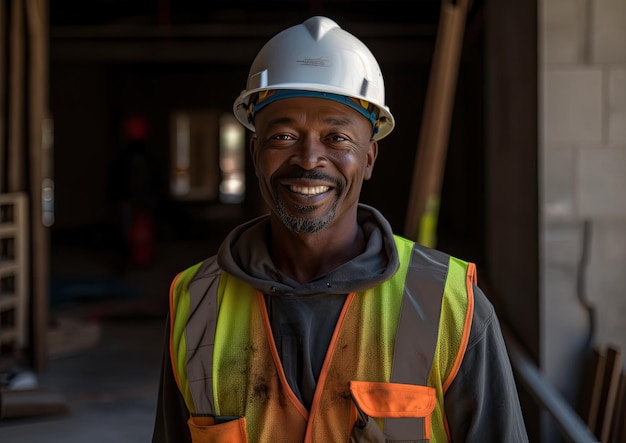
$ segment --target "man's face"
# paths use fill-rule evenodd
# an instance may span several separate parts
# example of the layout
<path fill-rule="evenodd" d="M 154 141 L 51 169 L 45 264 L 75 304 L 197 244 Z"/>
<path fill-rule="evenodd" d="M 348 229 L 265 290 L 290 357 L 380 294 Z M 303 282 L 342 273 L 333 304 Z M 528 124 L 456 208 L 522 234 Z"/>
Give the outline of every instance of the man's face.
<path fill-rule="evenodd" d="M 262 196 L 272 211 L 272 215 L 278 217 L 287 228 L 294 232 L 307 233 L 318 232 L 328 226 L 356 222 L 356 211 L 363 180 L 370 179 L 377 152 L 377 142 L 372 139 L 372 124 L 356 111 L 341 103 L 319 98 L 288 98 L 273 103 L 262 109 L 255 117 L 256 132 L 251 141 L 251 151 Z"/>

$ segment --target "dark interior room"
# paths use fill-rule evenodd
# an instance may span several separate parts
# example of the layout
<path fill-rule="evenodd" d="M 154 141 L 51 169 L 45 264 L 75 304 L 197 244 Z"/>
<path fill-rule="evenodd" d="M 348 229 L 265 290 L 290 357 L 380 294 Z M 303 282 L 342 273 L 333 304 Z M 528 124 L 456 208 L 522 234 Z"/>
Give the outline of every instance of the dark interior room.
<path fill-rule="evenodd" d="M 33 432 L 33 442 L 37 432 L 49 436 L 40 441 L 147 441 L 151 431 L 163 340 L 162 327 L 168 307 L 168 287 L 177 272 L 215 253 L 225 235 L 236 225 L 264 213 L 248 151 L 248 134 L 232 127 L 232 103 L 246 83 L 250 63 L 265 41 L 277 32 L 314 15 L 326 15 L 363 40 L 379 60 L 385 80 L 386 100 L 396 119 L 396 130 L 381 143 L 373 177 L 364 184 L 361 201 L 380 209 L 397 233 L 405 233 L 414 173 L 427 104 L 441 17 L 441 0 L 286 0 L 280 1 L 50 0 L 48 4 L 48 99 L 53 132 L 52 164 L 54 189 L 54 219 L 49 223 L 50 271 L 48 361 L 35 360 L 40 384 L 63 394 L 38 417 L 23 419 L 0 431 L 17 435 L 23 423 Z M 536 4 L 509 9 L 498 24 L 487 0 L 472 0 L 462 25 L 462 46 L 449 68 L 455 72 L 436 230 L 437 249 L 477 264 L 479 275 L 502 318 L 520 337 L 535 358 L 538 351 L 536 300 L 530 300 L 521 310 L 514 299 L 497 299 L 501 285 L 498 258 L 508 254 L 489 230 L 491 213 L 498 198 L 519 199 L 524 215 L 512 234 L 520 246 L 514 261 L 525 282 L 515 288 L 537 287 L 536 226 L 524 221 L 536 219 L 536 153 L 497 157 L 489 149 L 513 120 L 523 126 L 520 142 L 536 143 L 536 122 L 520 119 L 536 103 L 522 102 L 511 113 L 494 112 L 508 87 L 499 81 L 507 74 L 518 86 L 515 93 L 536 92 L 536 80 L 524 75 L 535 68 Z M 129 172 L 117 163 L 132 143 L 141 144 L 149 161 L 150 186 L 148 232 L 128 228 L 127 209 L 114 190 Z M 489 193 L 495 162 L 500 162 L 499 179 L 514 171 L 527 172 L 520 181 Z M 505 41 L 523 48 L 515 62 L 525 66 L 524 71 L 494 61 L 503 51 Z M 529 434 L 538 433 L 538 412 L 521 393 L 523 407 L 527 407 Z M 517 23 L 524 38 L 511 36 L 506 24 Z M 135 244 L 120 239 L 122 229 L 131 229 Z M 86 430 L 68 428 L 83 421 Z M 101 433 L 103 440 L 92 439 L 94 432 Z"/>

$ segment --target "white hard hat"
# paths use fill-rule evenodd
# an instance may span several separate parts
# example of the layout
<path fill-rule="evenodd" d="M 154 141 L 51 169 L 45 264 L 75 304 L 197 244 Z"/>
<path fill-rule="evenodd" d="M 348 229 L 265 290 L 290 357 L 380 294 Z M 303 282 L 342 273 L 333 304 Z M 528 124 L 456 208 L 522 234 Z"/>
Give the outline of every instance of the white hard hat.
<path fill-rule="evenodd" d="M 385 93 L 383 76 L 377 61 L 369 49 L 353 35 L 340 28 L 337 23 L 327 17 L 315 16 L 298 25 L 286 29 L 276 35 L 266 43 L 257 55 L 250 69 L 247 84 L 247 89 L 243 90 L 233 105 L 233 111 L 238 120 L 247 128 L 254 131 L 254 112 L 262 107 L 258 96 L 265 98 L 269 96 L 262 104 L 267 104 L 281 98 L 300 96 L 321 97 L 339 101 L 352 107 L 360 112 L 374 124 L 374 139 L 379 140 L 386 136 L 394 129 L 395 121 L 389 109 L 385 104 Z"/>

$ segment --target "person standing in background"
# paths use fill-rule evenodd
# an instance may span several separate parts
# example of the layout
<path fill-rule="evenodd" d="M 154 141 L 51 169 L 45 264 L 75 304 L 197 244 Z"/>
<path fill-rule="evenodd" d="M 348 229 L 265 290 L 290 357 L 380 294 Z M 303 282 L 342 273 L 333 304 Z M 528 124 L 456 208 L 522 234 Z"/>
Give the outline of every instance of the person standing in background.
<path fill-rule="evenodd" d="M 122 271 L 126 266 L 145 267 L 151 265 L 155 258 L 156 248 L 156 214 L 162 199 L 161 190 L 163 186 L 158 163 L 148 145 L 148 123 L 146 117 L 140 114 L 134 114 L 126 117 L 123 122 L 123 147 L 113 160 L 108 171 L 107 194 L 115 237 L 117 268 Z"/>

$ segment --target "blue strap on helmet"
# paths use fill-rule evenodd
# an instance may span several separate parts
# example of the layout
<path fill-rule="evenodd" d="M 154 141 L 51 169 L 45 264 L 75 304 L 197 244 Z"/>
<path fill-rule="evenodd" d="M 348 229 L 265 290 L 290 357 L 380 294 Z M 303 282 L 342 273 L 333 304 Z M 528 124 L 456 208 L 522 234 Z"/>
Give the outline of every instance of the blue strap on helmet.
<path fill-rule="evenodd" d="M 255 114 L 266 106 L 279 100 L 289 98 L 302 97 L 321 98 L 335 101 L 348 106 L 361 114 L 372 124 L 374 129 L 373 134 L 378 133 L 379 123 L 376 110 L 368 111 L 369 103 L 364 100 L 353 99 L 343 95 L 331 93 L 305 90 L 279 89 L 269 91 L 262 91 L 259 99 L 254 103 L 250 103 L 247 110 L 248 120 L 252 124 Z"/>

